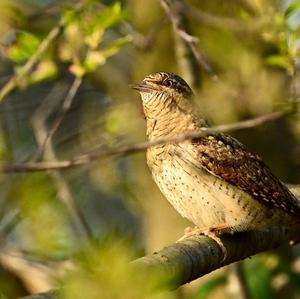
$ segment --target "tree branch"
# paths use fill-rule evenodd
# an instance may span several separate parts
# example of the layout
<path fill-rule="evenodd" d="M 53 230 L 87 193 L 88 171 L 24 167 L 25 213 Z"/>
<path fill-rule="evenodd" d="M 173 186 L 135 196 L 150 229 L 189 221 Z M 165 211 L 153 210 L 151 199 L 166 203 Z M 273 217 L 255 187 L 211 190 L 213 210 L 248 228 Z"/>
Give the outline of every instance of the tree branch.
<path fill-rule="evenodd" d="M 31 162 L 16 164 L 12 164 L 8 162 L 2 162 L 0 166 L 0 172 L 6 173 L 27 172 L 31 172 L 61 169 L 67 169 L 90 163 L 99 158 L 113 156 L 117 155 L 122 156 L 133 154 L 147 149 L 147 148 L 168 143 L 176 143 L 191 139 L 198 138 L 210 134 L 233 131 L 237 130 L 253 128 L 282 118 L 293 112 L 294 111 L 289 111 L 285 112 L 274 112 L 251 119 L 230 124 L 226 124 L 208 128 L 203 128 L 196 131 L 189 131 L 170 138 L 157 138 L 156 140 L 143 142 L 131 145 L 118 147 L 118 148 L 107 150 L 99 149 L 75 157 L 69 160 L 36 162 Z"/>
<path fill-rule="evenodd" d="M 131 262 L 130 266 L 133 270 L 146 272 L 148 277 L 159 274 L 160 280 L 158 281 L 159 287 L 164 286 L 165 289 L 173 289 L 185 284 L 226 265 L 242 260 L 253 255 L 267 250 L 274 249 L 284 244 L 288 244 L 291 239 L 294 245 L 300 241 L 299 227 L 291 228 L 290 230 L 280 227 L 274 227 L 263 231 L 253 231 L 241 233 L 237 233 L 233 235 L 221 235 L 220 239 L 227 251 L 227 255 L 225 259 L 222 251 L 218 243 L 214 240 L 202 235 L 193 236 L 181 241 L 179 241 L 153 254 L 143 257 Z M 26 297 L 22 299 L 55 299 L 54 291 Z"/>
<path fill-rule="evenodd" d="M 57 158 L 53 143 L 52 137 L 60 125 L 71 106 L 73 100 L 82 82 L 82 78 L 76 76 L 63 101 L 61 109 L 57 117 L 51 125 L 49 131 L 47 127 L 47 121 L 49 117 L 58 104 L 58 101 L 54 98 L 56 94 L 55 92 L 49 93 L 34 114 L 32 118 L 32 122 L 33 132 L 38 145 L 38 150 L 34 158 L 38 158 L 41 156 L 46 160 L 57 161 Z M 85 241 L 88 239 L 92 239 L 92 232 L 82 212 L 75 199 L 69 184 L 59 169 L 57 169 L 49 174 L 52 179 L 57 191 L 58 198 L 66 207 L 69 213 L 73 226 L 77 233 L 77 236 L 82 237 L 78 240 Z M 60 97 L 58 97 L 59 101 L 60 103 Z"/>
<path fill-rule="evenodd" d="M 216 79 L 217 77 L 209 64 L 205 60 L 197 48 L 197 45 L 199 42 L 198 38 L 192 35 L 190 30 L 189 21 L 186 14 L 187 10 L 185 1 L 181 0 L 160 0 L 161 5 L 165 11 L 169 18 L 173 26 L 173 30 L 175 39 L 175 48 L 179 64 L 183 77 L 185 77 L 190 84 L 195 88 L 199 87 L 200 83 L 200 67 L 204 69 L 213 79 Z"/>
<path fill-rule="evenodd" d="M 48 145 L 52 139 L 55 133 L 61 124 L 67 113 L 70 109 L 74 99 L 82 83 L 82 77 L 75 77 L 75 78 L 64 100 L 62 105 L 61 110 L 48 131 L 37 152 L 35 155 L 36 160 L 37 159 L 44 154 L 45 149 Z M 35 114 L 37 119 L 40 111 L 38 110 Z"/>
<path fill-rule="evenodd" d="M 173 244 L 152 255 L 146 256 L 132 262 L 132 265 L 150 272 L 156 271 L 163 272 L 165 281 L 171 289 L 192 281 L 213 271 L 224 266 L 241 260 L 264 251 L 276 248 L 289 242 L 289 240 L 294 240 L 294 245 L 300 241 L 299 227 L 289 232 L 283 228 L 275 227 L 265 231 L 254 231 L 241 233 L 237 233 L 233 235 L 224 235 L 219 236 L 227 251 L 227 257 L 223 261 L 223 254 L 221 249 L 217 242 L 205 236 L 194 236 L 182 241 Z"/>

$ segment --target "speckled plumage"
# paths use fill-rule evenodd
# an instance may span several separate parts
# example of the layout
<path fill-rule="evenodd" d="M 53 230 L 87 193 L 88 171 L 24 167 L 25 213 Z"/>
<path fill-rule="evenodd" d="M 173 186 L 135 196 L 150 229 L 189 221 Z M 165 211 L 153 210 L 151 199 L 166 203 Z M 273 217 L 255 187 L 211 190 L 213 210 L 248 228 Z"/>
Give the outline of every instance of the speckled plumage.
<path fill-rule="evenodd" d="M 259 156 L 249 151 L 245 146 L 235 139 L 225 134 L 211 134 L 196 139 L 156 146 L 148 149 L 147 154 L 147 160 L 155 181 L 168 200 L 183 217 L 187 218 L 199 227 L 212 227 L 225 226 L 227 231 L 242 231 L 267 227 L 271 225 L 289 225 L 300 222 L 300 204 L 297 199 L 279 179 L 275 177 Z M 147 135 L 150 141 L 160 137 L 171 137 L 190 130 L 196 130 L 206 125 L 204 121 L 197 113 L 191 99 L 193 93 L 185 81 L 177 75 L 170 73 L 160 72 L 149 75 L 140 84 L 133 86 L 141 93 L 147 124 Z"/>

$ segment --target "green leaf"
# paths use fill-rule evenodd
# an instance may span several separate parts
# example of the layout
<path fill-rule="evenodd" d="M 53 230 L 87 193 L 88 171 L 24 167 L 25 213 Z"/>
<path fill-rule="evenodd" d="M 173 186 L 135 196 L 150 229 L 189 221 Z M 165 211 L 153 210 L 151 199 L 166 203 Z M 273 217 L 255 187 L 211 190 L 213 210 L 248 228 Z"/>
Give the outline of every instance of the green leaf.
<path fill-rule="evenodd" d="M 69 24 L 75 22 L 79 22 L 80 20 L 80 12 L 73 9 L 66 9 L 63 14 L 63 18 L 65 22 L 65 24 Z"/>
<path fill-rule="evenodd" d="M 102 53 L 101 51 L 89 51 L 89 52 L 86 57 L 84 64 L 84 66 L 87 72 L 93 72 L 99 66 L 105 64 L 106 60 L 106 58 Z"/>
<path fill-rule="evenodd" d="M 84 67 L 86 72 L 92 72 L 96 70 L 96 68 L 104 64 L 108 58 L 118 53 L 121 48 L 131 42 L 131 38 L 130 36 L 126 36 L 118 39 L 110 46 L 106 49 L 102 50 L 89 51 L 84 62 Z"/>
<path fill-rule="evenodd" d="M 34 71 L 30 74 L 29 81 L 30 84 L 35 84 L 39 83 L 53 79 L 57 76 L 58 72 L 58 70 L 57 66 L 52 60 L 48 59 L 46 60 L 44 60 L 39 63 Z"/>
<path fill-rule="evenodd" d="M 290 5 L 289 5 L 284 14 L 286 18 L 290 17 L 293 14 L 298 10 L 300 9 L 300 3 L 299 1 L 295 1 L 297 2 L 294 2 Z"/>
<path fill-rule="evenodd" d="M 265 60 L 268 65 L 273 66 L 279 67 L 288 70 L 286 69 L 290 69 L 291 66 L 287 57 L 280 55 L 272 55 L 268 57 Z"/>
<path fill-rule="evenodd" d="M 101 12 L 95 20 L 95 24 L 93 25 L 99 29 L 105 29 L 110 27 L 121 21 L 123 16 L 122 13 L 121 4 L 118 2 L 117 2 L 112 5 L 113 6 L 108 7 Z"/>
<path fill-rule="evenodd" d="M 104 31 L 104 30 L 99 29 L 94 31 L 90 34 L 85 37 L 85 42 L 91 49 L 95 49 L 99 46 L 103 39 Z"/>
<path fill-rule="evenodd" d="M 107 58 L 112 56 L 119 52 L 120 49 L 132 41 L 132 40 L 131 36 L 127 36 L 120 38 L 115 41 L 111 46 L 102 51 L 103 55 L 103 56 Z"/>
<path fill-rule="evenodd" d="M 19 64 L 23 63 L 29 59 L 36 51 L 41 41 L 40 38 L 35 35 L 31 33 L 22 31 L 18 34 L 16 43 L 11 47 L 8 50 L 8 57 L 14 62 Z"/>

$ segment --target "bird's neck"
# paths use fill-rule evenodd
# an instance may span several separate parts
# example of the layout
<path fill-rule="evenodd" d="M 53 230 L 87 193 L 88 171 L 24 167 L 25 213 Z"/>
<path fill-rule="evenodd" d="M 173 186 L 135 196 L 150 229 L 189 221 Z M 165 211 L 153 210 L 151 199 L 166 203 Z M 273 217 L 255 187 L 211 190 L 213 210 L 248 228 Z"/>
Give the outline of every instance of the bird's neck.
<path fill-rule="evenodd" d="M 152 101 L 151 107 L 146 104 L 144 106 L 144 111 L 146 116 L 147 124 L 147 136 L 149 140 L 153 140 L 159 138 L 170 137 L 174 137 L 182 133 L 193 130 L 196 130 L 197 128 L 205 126 L 205 121 L 196 116 L 195 110 L 193 109 L 192 105 L 183 107 L 179 107 L 178 105 L 174 105 L 171 98 L 166 98 L 163 102 L 161 99 L 156 103 Z"/>

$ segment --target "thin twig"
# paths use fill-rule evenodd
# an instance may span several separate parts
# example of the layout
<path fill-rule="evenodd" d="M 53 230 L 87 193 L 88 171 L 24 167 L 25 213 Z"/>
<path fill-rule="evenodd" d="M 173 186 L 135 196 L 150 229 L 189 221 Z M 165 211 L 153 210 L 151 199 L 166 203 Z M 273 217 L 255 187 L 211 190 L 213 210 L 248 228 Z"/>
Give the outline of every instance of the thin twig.
<path fill-rule="evenodd" d="M 162 272 L 164 281 L 169 283 L 169 288 L 175 288 L 203 276 L 212 271 L 234 262 L 244 259 L 257 253 L 276 248 L 284 244 L 288 244 L 290 239 L 295 241 L 293 245 L 299 242 L 299 226 L 295 225 L 290 228 L 290 233 L 286 228 L 273 226 L 265 230 L 256 230 L 244 232 L 238 234 L 230 235 L 223 234 L 220 238 L 222 243 L 225 247 L 228 254 L 224 259 L 222 251 L 217 243 L 211 239 L 200 235 L 191 237 L 175 243 L 153 254 L 140 258 L 132 263 L 144 271 L 150 270 L 149 275 L 153 269 L 155 274 Z"/>
<path fill-rule="evenodd" d="M 5 173 L 26 172 L 30 172 L 50 170 L 61 169 L 66 169 L 90 163 L 98 158 L 116 155 L 123 156 L 143 151 L 150 147 L 171 143 L 178 143 L 186 140 L 198 138 L 205 136 L 209 134 L 213 134 L 251 128 L 259 126 L 269 122 L 275 121 L 287 115 L 292 112 L 274 112 L 269 114 L 268 114 L 251 119 L 230 124 L 226 124 L 208 128 L 203 128 L 196 131 L 188 131 L 171 138 L 159 138 L 154 140 L 121 147 L 107 151 L 102 149 L 93 151 L 77 156 L 72 159 L 68 160 L 55 161 L 33 162 L 18 164 L 2 163 L 0 171 Z"/>
<path fill-rule="evenodd" d="M 191 35 L 190 35 L 184 31 L 180 30 L 178 32 L 182 39 L 186 41 L 186 42 L 189 46 L 191 50 L 199 65 L 201 65 L 211 77 L 214 80 L 218 80 L 218 76 L 215 73 L 211 67 L 205 60 L 200 53 L 197 48 L 198 42 L 199 44 L 199 40 L 198 38 Z"/>
<path fill-rule="evenodd" d="M 135 47 L 141 50 L 147 51 L 153 47 L 158 34 L 162 29 L 169 21 L 169 19 L 165 16 L 164 16 L 158 20 L 157 23 L 153 24 L 148 33 L 144 34 L 141 33 L 135 30 L 132 25 L 127 22 L 123 22 L 123 29 L 121 26 L 121 30 L 123 30 L 125 34 L 130 34 L 132 37 L 132 42 Z"/>
<path fill-rule="evenodd" d="M 205 60 L 202 56 L 197 48 L 198 38 L 193 36 L 190 32 L 189 26 L 188 19 L 186 15 L 187 10 L 185 1 L 171 0 L 161 0 L 161 5 L 169 17 L 173 25 L 174 32 L 179 38 L 177 41 L 177 52 L 182 52 L 181 58 L 179 61 L 179 63 L 182 59 L 183 69 L 188 69 L 190 74 L 188 74 L 183 77 L 192 77 L 192 85 L 197 86 L 199 82 L 199 70 L 196 68 L 199 66 L 205 70 L 213 79 L 218 79 L 215 73 L 209 64 Z"/>
<path fill-rule="evenodd" d="M 41 156 L 42 156 L 45 149 L 60 125 L 71 107 L 73 100 L 79 89 L 82 83 L 82 77 L 76 77 L 74 80 L 62 105 L 62 108 L 58 116 L 53 123 L 51 127 L 48 131 L 43 143 L 39 148 L 35 156 L 37 159 Z"/>
<path fill-rule="evenodd" d="M 183 39 L 179 33 L 180 31 L 185 32 L 191 36 L 191 32 L 189 26 L 189 21 L 184 12 L 185 2 L 180 0 L 161 0 L 160 2 L 162 7 L 165 11 L 172 24 L 174 36 L 175 46 L 176 59 L 178 63 L 181 75 L 186 78 L 187 82 L 195 89 L 199 87 L 201 83 L 200 71 L 201 65 L 197 61 L 191 49 L 189 44 Z"/>
<path fill-rule="evenodd" d="M 150 281 L 156 283 L 156 290 L 171 290 L 205 275 L 224 266 L 267 250 L 273 249 L 288 243 L 289 240 L 295 240 L 295 245 L 299 240 L 299 227 L 292 227 L 288 230 L 282 227 L 273 227 L 263 230 L 255 230 L 229 235 L 224 234 L 220 236 L 220 240 L 226 249 L 227 253 L 225 259 L 223 253 L 219 245 L 215 240 L 203 235 L 195 235 L 172 244 L 150 255 L 145 256 L 131 262 L 129 266 L 130 273 L 134 273 L 133 277 L 138 277 L 136 274 L 143 273 L 146 283 Z M 22 299 L 55 299 L 52 289 L 52 294 L 49 292 L 35 296 L 23 297 Z"/>
<path fill-rule="evenodd" d="M 53 144 L 52 135 L 58 127 L 71 104 L 81 83 L 81 79 L 76 78 L 68 92 L 64 102 L 62 112 L 54 123 L 54 127 L 52 127 L 50 134 L 46 125 L 48 117 L 53 113 L 60 101 L 61 97 L 57 97 L 56 88 L 53 88 L 52 92 L 47 96 L 33 115 L 32 120 L 33 131 L 38 144 L 39 148 L 43 148 L 42 153 L 44 159 L 58 162 Z M 67 208 L 74 227 L 81 237 L 92 239 L 93 237 L 92 232 L 81 209 L 77 203 L 71 190 L 68 183 L 59 169 L 57 169 L 49 173 L 57 190 L 58 197 Z M 62 92 L 63 96 L 66 93 Z M 46 139 L 48 142 L 44 143 Z M 49 139 L 46 138 L 50 135 Z"/>
<path fill-rule="evenodd" d="M 0 91 L 0 102 L 1 102 L 5 99 L 7 95 L 13 91 L 18 85 L 21 79 L 25 76 L 30 72 L 41 57 L 49 47 L 53 41 L 54 40 L 61 34 L 64 24 L 65 23 L 61 21 L 58 25 L 51 30 L 47 37 L 43 40 L 35 54 L 31 57 L 23 67 L 19 70 L 17 74 L 10 79 L 2 88 Z"/>

